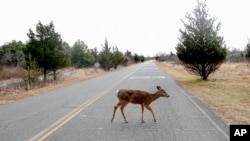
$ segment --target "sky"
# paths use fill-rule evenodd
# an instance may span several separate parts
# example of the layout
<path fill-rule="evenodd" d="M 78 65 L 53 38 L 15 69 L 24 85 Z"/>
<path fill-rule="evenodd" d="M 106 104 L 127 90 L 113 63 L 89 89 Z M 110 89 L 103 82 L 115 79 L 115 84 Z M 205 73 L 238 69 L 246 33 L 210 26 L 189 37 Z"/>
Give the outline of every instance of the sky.
<path fill-rule="evenodd" d="M 0 0 L 0 45 L 15 40 L 25 42 L 29 40 L 27 36 L 29 29 L 35 30 L 36 24 L 40 21 L 45 25 L 53 21 L 56 30 L 67 43 L 71 46 L 79 39 L 85 42 L 89 48 L 97 47 L 100 52 L 106 38 L 110 46 L 117 46 L 123 52 L 128 50 L 139 55 L 149 56 L 153 56 L 159 53 L 165 53 L 176 52 L 175 48 L 179 40 L 180 34 L 179 29 L 184 29 L 181 19 L 185 20 L 186 12 L 191 13 L 197 4 L 197 0 Z M 208 13 L 213 17 L 217 17 L 217 22 L 221 22 L 221 28 L 218 34 L 223 37 L 227 47 L 232 49 L 234 48 L 243 50 L 248 42 L 248 38 L 250 38 L 250 0 L 207 0 Z"/>

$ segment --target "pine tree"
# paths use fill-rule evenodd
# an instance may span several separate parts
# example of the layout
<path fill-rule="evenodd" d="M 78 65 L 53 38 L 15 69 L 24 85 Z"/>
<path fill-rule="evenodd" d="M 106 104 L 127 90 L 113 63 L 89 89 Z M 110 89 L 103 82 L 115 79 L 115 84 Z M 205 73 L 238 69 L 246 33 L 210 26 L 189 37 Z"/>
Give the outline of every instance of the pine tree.
<path fill-rule="evenodd" d="M 112 58 L 112 63 L 115 69 L 117 69 L 118 65 L 120 65 L 120 64 L 124 63 L 125 59 L 125 58 L 122 52 L 120 51 L 119 50 L 117 46 L 115 47 L 113 47 Z"/>
<path fill-rule="evenodd" d="M 246 52 L 245 56 L 249 63 L 250 61 L 250 40 L 248 38 L 248 44 L 246 46 Z"/>
<path fill-rule="evenodd" d="M 95 60 L 94 61 L 94 56 L 92 55 L 90 49 L 89 51 L 88 47 L 83 41 L 79 40 L 75 42 L 71 50 L 71 56 L 72 64 L 76 67 L 88 67 L 93 65 Z"/>
<path fill-rule="evenodd" d="M 111 47 L 109 47 L 107 39 L 105 39 L 105 42 L 102 50 L 99 55 L 99 62 L 102 68 L 105 70 L 109 71 L 112 66 L 112 56 Z"/>
<path fill-rule="evenodd" d="M 184 66 L 186 70 L 190 71 L 197 75 L 201 76 L 203 80 L 207 80 L 208 76 L 216 70 L 217 70 L 222 63 L 226 57 L 226 48 L 222 46 L 224 45 L 223 37 L 217 35 L 221 25 L 219 22 L 216 27 L 214 25 L 217 18 L 211 18 L 208 14 L 208 10 L 207 10 L 205 2 L 198 2 L 198 6 L 194 9 L 193 14 L 195 16 L 191 16 L 188 12 L 186 16 L 188 22 L 182 21 L 184 25 L 185 30 L 180 29 L 181 37 L 179 38 L 179 42 L 176 48 L 178 57 Z"/>
<path fill-rule="evenodd" d="M 22 72 L 23 76 L 23 80 L 28 84 L 28 86 L 37 81 L 38 81 L 38 77 L 42 74 L 41 68 L 40 70 L 35 59 L 33 61 L 32 59 L 30 53 L 27 57 L 27 60 L 24 62 L 23 62 L 21 66 L 24 70 Z"/>
<path fill-rule="evenodd" d="M 27 47 L 25 51 L 26 56 L 28 56 L 28 54 L 31 54 L 32 60 L 36 60 L 39 67 L 43 69 L 44 79 L 46 82 L 48 70 L 49 71 L 54 71 L 54 75 L 56 70 L 66 66 L 70 64 L 70 56 L 69 54 L 63 46 L 62 43 L 63 43 L 60 34 L 55 31 L 55 27 L 52 21 L 49 25 L 44 25 L 39 21 L 37 25 L 36 26 L 36 34 L 30 29 L 28 34 L 27 34 L 30 40 L 27 44 Z M 26 57 L 26 61 L 30 58 Z"/>

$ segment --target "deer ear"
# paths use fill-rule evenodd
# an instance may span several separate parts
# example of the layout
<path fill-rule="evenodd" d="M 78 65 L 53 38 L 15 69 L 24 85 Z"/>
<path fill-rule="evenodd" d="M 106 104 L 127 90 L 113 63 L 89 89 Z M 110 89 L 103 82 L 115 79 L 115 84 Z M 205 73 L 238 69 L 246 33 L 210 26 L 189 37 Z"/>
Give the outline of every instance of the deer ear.
<path fill-rule="evenodd" d="M 159 86 L 157 86 L 157 89 L 160 90 L 162 88 Z"/>

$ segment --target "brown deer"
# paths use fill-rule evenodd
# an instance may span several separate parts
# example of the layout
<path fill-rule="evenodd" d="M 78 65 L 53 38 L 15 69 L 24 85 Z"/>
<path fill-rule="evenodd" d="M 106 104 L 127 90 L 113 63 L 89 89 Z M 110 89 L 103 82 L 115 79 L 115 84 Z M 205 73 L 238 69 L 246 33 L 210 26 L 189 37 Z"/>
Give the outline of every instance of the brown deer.
<path fill-rule="evenodd" d="M 111 122 L 113 122 L 117 108 L 121 107 L 120 108 L 121 112 L 124 119 L 125 123 L 128 123 L 125 116 L 124 111 L 124 107 L 130 102 L 134 104 L 140 104 L 141 106 L 142 111 L 142 115 L 141 119 L 143 124 L 144 122 L 143 117 L 144 107 L 149 110 L 152 114 L 154 119 L 154 122 L 156 122 L 156 118 L 152 109 L 150 106 L 151 103 L 160 97 L 169 97 L 169 96 L 164 89 L 163 89 L 159 86 L 157 86 L 158 91 L 153 94 L 150 93 L 145 91 L 137 90 L 122 89 L 118 91 L 117 96 L 119 101 L 118 102 L 114 107 L 113 114 L 113 118 L 112 116 Z"/>

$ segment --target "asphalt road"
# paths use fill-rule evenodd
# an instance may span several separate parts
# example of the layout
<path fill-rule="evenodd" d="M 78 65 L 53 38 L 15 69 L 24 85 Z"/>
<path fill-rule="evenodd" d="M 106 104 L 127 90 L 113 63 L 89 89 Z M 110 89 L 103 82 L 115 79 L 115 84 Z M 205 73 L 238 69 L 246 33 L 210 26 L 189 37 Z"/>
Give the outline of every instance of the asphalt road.
<path fill-rule="evenodd" d="M 82 141 L 86 140 L 103 141 L 189 141 L 225 141 L 229 140 L 229 127 L 215 115 L 207 107 L 194 97 L 184 90 L 173 80 L 156 66 L 153 61 L 151 61 L 136 65 L 93 79 L 46 93 L 10 104 L 0 106 L 0 141 L 44 140 L 53 141 Z M 160 85 L 171 96 L 168 98 L 161 98 L 152 103 L 151 106 L 155 113 L 157 122 L 153 123 L 153 118 L 150 112 L 145 109 L 144 116 L 145 123 L 141 123 L 141 109 L 140 105 L 128 104 L 124 111 L 129 123 L 124 123 L 119 108 L 113 123 L 110 122 L 114 106 L 117 102 L 116 91 L 121 88 L 146 90 L 152 93 L 156 91 L 156 85 Z"/>

